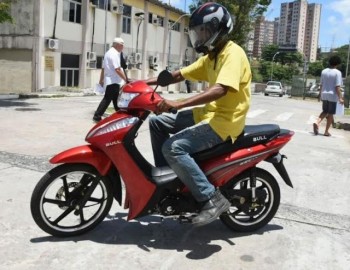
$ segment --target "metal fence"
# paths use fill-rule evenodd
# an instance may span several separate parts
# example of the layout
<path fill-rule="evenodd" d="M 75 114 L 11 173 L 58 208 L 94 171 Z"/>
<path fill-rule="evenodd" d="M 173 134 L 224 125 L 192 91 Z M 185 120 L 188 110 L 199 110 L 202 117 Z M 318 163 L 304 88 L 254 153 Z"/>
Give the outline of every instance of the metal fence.
<path fill-rule="evenodd" d="M 305 94 L 306 89 L 305 85 L 304 78 L 299 76 L 293 76 L 292 81 L 291 90 L 290 95 L 293 97 L 303 97 Z"/>
<path fill-rule="evenodd" d="M 309 88 L 305 82 L 303 77 L 299 76 L 294 76 L 292 80 L 292 83 L 290 95 L 293 97 L 304 97 L 302 98 L 308 97 L 307 94 L 308 88 Z M 344 79 L 344 104 L 346 108 L 349 108 L 350 102 L 350 77 L 346 78 L 348 79 Z M 316 82 L 319 82 L 319 78 L 316 78 Z"/>

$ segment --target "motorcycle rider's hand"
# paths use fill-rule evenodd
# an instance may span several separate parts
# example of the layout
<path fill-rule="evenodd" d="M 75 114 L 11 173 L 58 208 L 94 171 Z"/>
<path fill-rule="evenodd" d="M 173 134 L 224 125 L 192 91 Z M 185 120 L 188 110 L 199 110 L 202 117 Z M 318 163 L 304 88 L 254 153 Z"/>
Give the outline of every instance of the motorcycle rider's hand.
<path fill-rule="evenodd" d="M 170 100 L 163 99 L 163 100 L 158 103 L 157 105 L 157 109 L 156 113 L 159 114 L 165 112 L 169 112 L 171 108 L 178 109 L 179 109 L 179 102 Z"/>

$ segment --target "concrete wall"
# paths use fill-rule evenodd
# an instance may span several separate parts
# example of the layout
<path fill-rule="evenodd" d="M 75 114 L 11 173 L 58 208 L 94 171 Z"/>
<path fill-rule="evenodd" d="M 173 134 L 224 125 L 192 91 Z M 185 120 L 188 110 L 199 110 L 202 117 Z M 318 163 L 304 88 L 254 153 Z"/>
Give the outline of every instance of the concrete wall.
<path fill-rule="evenodd" d="M 12 1 L 11 16 L 16 19 L 14 24 L 6 23 L 1 24 L 0 31 L 0 48 L 13 48 L 11 47 L 31 49 L 33 48 L 33 40 L 32 36 L 34 35 L 34 10 L 33 0 L 28 0 L 24 1 Z"/>
<path fill-rule="evenodd" d="M 15 19 L 15 23 L 11 24 L 7 23 L 1 24 L 0 31 L 0 93 L 23 93 L 31 91 L 32 81 L 32 60 L 33 56 L 32 51 L 34 44 L 34 39 L 33 35 L 35 31 L 33 9 L 34 8 L 33 1 L 35 0 L 30 0 L 26 1 L 19 1 L 13 2 L 12 7 L 11 14 Z"/>
<path fill-rule="evenodd" d="M 30 92 L 31 88 L 32 72 L 31 66 L 32 64 L 31 60 L 32 56 L 32 51 L 30 50 L 19 49 L 15 50 L 5 49 L 0 49 L 0 93 L 23 93 Z"/>

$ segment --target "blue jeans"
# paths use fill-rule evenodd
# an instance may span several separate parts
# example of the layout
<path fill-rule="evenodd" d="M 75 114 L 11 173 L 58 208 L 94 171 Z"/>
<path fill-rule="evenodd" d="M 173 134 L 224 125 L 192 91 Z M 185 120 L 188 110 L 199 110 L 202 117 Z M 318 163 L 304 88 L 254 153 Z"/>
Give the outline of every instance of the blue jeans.
<path fill-rule="evenodd" d="M 180 179 L 189 189 L 197 201 L 201 202 L 209 200 L 215 192 L 215 187 L 209 181 L 198 165 L 190 155 L 208 149 L 224 141 L 212 129 L 208 123 L 202 122 L 195 125 L 192 110 L 180 111 L 177 115 L 168 114 L 164 114 L 157 116 L 152 116 L 149 121 L 151 139 L 155 162 L 156 167 L 166 166 L 169 165 L 174 171 Z M 175 135 L 170 137 L 170 133 Z"/>

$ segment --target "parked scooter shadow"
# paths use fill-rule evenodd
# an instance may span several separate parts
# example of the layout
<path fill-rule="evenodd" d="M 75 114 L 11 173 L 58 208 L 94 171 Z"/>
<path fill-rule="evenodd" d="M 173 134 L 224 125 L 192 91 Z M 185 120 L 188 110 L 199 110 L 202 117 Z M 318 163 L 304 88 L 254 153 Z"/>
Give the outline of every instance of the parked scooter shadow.
<path fill-rule="evenodd" d="M 222 247 L 211 242 L 217 240 L 222 240 L 231 246 L 235 246 L 234 239 L 236 238 L 250 236 L 283 229 L 283 227 L 278 225 L 268 224 L 265 227 L 254 232 L 246 233 L 234 233 L 228 229 L 218 220 L 202 227 L 195 227 L 190 224 L 180 224 L 176 221 L 167 219 L 162 221 L 160 217 L 148 216 L 130 221 L 126 220 L 127 213 L 116 213 L 118 214 L 108 216 L 95 230 L 80 236 L 64 238 L 60 238 L 49 236 L 34 238 L 30 240 L 32 243 L 53 242 L 65 242 L 70 241 L 74 242 L 85 241 L 91 241 L 102 244 L 123 245 L 134 245 L 146 252 L 151 252 L 152 249 L 175 250 L 179 252 L 190 251 L 186 254 L 186 258 L 195 260 L 208 258 L 217 252 L 221 251 Z"/>

